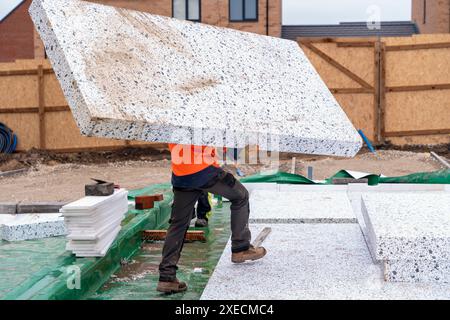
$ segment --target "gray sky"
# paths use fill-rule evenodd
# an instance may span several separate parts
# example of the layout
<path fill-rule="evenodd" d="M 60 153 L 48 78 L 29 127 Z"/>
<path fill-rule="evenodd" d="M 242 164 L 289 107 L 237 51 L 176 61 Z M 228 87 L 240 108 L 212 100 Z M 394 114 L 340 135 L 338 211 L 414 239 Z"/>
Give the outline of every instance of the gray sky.
<path fill-rule="evenodd" d="M 340 22 L 353 21 L 367 21 L 371 15 L 365 11 L 372 5 L 378 6 L 380 14 L 381 21 L 388 21 L 411 20 L 411 0 L 283 0 L 283 24 L 335 24 Z"/>
<path fill-rule="evenodd" d="M 1 20 L 13 9 L 19 4 L 23 1 L 21 0 L 0 0 L 0 20 Z"/>

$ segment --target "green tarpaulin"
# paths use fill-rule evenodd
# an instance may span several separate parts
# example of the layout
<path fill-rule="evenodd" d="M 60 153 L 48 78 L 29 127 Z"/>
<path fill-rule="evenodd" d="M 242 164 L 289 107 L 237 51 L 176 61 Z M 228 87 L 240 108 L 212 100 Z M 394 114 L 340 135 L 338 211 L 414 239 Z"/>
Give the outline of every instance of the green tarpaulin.
<path fill-rule="evenodd" d="M 431 172 L 426 172 L 416 173 L 404 176 L 394 177 L 381 177 L 377 174 L 370 174 L 354 176 L 351 171 L 341 170 L 332 176 L 322 182 L 315 182 L 301 175 L 292 174 L 284 172 L 279 172 L 268 174 L 261 173 L 240 179 L 240 181 L 244 183 L 267 183 L 290 184 L 332 184 L 333 178 L 367 178 L 370 185 L 375 185 L 379 183 L 402 183 L 425 184 L 450 184 L 450 169 L 442 170 Z"/>
<path fill-rule="evenodd" d="M 447 170 L 442 170 L 431 172 L 416 173 L 404 176 L 396 177 L 381 177 L 379 183 L 403 183 L 426 184 L 450 184 L 450 169 L 445 169 Z"/>
<path fill-rule="evenodd" d="M 240 181 L 244 183 L 267 183 L 290 184 L 317 184 L 317 183 L 305 177 L 300 175 L 292 174 L 280 171 L 272 174 L 268 174 L 262 173 L 257 174 L 243 178 Z"/>

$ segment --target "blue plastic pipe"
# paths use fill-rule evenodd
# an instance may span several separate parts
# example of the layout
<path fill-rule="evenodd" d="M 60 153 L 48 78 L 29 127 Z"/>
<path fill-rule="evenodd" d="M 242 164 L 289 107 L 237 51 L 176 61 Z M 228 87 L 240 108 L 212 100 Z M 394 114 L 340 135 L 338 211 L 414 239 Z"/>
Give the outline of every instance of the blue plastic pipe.
<path fill-rule="evenodd" d="M 16 150 L 18 140 L 17 137 L 10 128 L 9 128 L 4 124 L 0 122 L 0 153 L 12 153 Z"/>
<path fill-rule="evenodd" d="M 372 153 L 376 154 L 376 152 L 370 141 L 365 135 L 361 129 L 359 129 L 358 132 L 366 144 L 369 149 Z"/>

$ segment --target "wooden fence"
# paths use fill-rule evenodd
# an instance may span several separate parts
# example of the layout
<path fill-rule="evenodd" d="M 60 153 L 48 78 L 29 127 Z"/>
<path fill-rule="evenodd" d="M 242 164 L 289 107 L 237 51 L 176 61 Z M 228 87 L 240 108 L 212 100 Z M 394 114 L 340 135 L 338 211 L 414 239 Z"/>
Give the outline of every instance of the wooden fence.
<path fill-rule="evenodd" d="M 0 64 L 0 120 L 10 127 L 17 135 L 19 139 L 18 150 L 22 151 L 34 148 L 67 152 L 99 150 L 108 150 L 130 146 L 141 147 L 151 145 L 158 148 L 165 144 L 139 142 L 82 136 L 74 120 L 52 68 L 47 60 L 19 60 L 14 63 Z"/>
<path fill-rule="evenodd" d="M 450 35 L 417 35 L 412 37 L 376 38 L 299 38 L 298 42 L 312 62 L 355 126 L 362 129 L 376 144 L 388 141 L 398 145 L 413 144 L 433 144 L 450 143 Z"/>
<path fill-rule="evenodd" d="M 299 43 L 356 128 L 363 130 L 370 139 L 377 143 L 388 141 L 398 145 L 450 143 L 450 35 L 417 35 L 419 36 L 396 38 L 318 38 L 298 39 Z M 103 150 L 133 146 L 147 146 L 149 143 L 89 137 L 81 136 L 51 66 L 47 60 L 20 60 L 13 63 L 0 64 L 0 121 L 5 123 L 16 132 L 19 138 L 18 150 L 26 150 L 36 148 L 60 151 Z"/>

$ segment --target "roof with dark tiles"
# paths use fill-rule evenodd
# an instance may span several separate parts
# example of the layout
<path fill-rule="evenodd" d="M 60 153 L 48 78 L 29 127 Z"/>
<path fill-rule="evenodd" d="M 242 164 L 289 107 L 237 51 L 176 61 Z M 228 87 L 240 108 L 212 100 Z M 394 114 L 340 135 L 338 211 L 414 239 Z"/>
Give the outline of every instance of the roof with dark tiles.
<path fill-rule="evenodd" d="M 372 36 L 377 37 L 381 36 L 385 37 L 394 36 L 409 36 L 419 33 L 419 29 L 415 23 L 411 21 L 387 21 L 385 22 L 381 22 L 381 27 L 378 29 L 370 29 L 366 22 L 344 22 L 334 25 L 286 25 L 282 26 L 282 38 L 293 40 L 295 40 L 299 37 L 370 37 Z"/>

